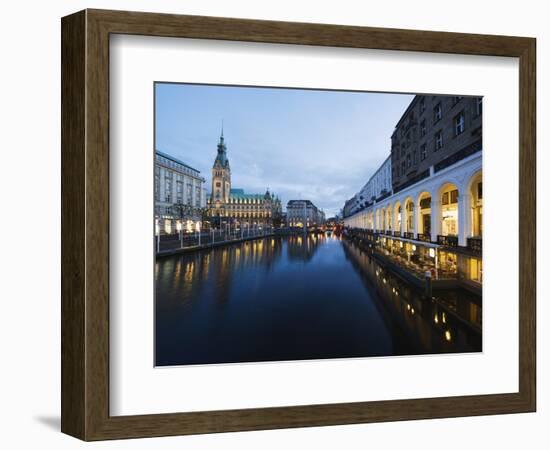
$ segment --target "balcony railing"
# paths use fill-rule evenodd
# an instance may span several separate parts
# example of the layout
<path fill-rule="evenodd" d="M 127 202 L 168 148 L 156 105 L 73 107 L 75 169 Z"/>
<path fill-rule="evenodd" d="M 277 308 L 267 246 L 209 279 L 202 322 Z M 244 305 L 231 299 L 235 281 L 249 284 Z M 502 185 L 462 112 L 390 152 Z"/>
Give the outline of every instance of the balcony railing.
<path fill-rule="evenodd" d="M 403 235 L 404 238 L 409 239 L 414 239 L 414 233 L 410 232 L 404 232 Z"/>
<path fill-rule="evenodd" d="M 425 242 L 431 242 L 431 235 L 429 234 L 421 233 L 417 233 L 417 240 Z"/>
<path fill-rule="evenodd" d="M 437 243 L 444 246 L 453 247 L 457 247 L 458 245 L 458 237 L 456 236 L 448 236 L 438 235 L 437 238 Z"/>
<path fill-rule="evenodd" d="M 480 140 L 469 145 L 452 155 L 442 160 L 434 165 L 434 174 L 465 158 L 474 154 L 482 149 L 482 141 Z"/>
<path fill-rule="evenodd" d="M 469 237 L 471 238 L 467 238 L 467 248 L 473 252 L 476 253 L 481 254 L 482 252 L 482 238 L 478 237 Z"/>
<path fill-rule="evenodd" d="M 394 231 L 393 234 L 393 236 L 397 237 L 401 237 L 401 232 L 399 231 Z"/>

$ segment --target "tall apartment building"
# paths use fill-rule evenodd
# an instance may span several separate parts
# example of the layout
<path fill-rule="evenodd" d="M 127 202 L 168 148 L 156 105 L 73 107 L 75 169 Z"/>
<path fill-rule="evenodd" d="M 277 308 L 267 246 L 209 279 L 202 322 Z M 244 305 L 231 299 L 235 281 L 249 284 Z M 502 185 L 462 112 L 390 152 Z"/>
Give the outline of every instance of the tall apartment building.
<path fill-rule="evenodd" d="M 459 160 L 473 154 L 482 149 L 482 97 L 416 95 L 397 124 L 391 138 L 392 186 L 395 193 L 431 175 L 430 168 L 437 172 Z"/>

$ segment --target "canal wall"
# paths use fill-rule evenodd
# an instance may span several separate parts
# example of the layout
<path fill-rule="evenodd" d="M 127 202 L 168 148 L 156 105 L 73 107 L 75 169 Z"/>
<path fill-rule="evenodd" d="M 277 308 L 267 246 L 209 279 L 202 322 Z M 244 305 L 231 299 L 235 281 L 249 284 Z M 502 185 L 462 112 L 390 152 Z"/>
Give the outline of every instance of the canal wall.
<path fill-rule="evenodd" d="M 280 234 L 274 233 L 270 233 L 263 235 L 259 235 L 234 239 L 220 241 L 216 242 L 180 248 L 168 249 L 155 253 L 157 258 L 176 255 L 179 254 L 190 253 L 201 250 L 220 247 L 226 246 L 247 241 L 259 240 L 264 238 L 277 236 Z"/>

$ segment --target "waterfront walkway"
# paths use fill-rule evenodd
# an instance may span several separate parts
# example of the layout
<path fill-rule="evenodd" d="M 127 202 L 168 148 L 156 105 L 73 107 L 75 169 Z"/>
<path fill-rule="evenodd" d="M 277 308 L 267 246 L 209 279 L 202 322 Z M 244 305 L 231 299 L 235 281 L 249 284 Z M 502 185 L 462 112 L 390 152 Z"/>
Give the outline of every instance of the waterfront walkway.
<path fill-rule="evenodd" d="M 242 237 L 237 235 L 231 236 L 220 236 L 218 241 L 216 238 L 212 239 L 212 236 L 201 236 L 201 243 L 199 244 L 198 238 L 190 240 L 190 239 L 183 241 L 183 246 L 179 240 L 165 240 L 164 244 L 156 254 L 157 257 L 168 256 L 187 252 L 216 247 L 268 237 L 275 236 L 275 232 L 270 232 L 268 233 L 252 233 L 247 236 L 246 234 Z"/>
<path fill-rule="evenodd" d="M 155 236 L 156 257 L 160 257 L 189 252 L 204 249 L 223 246 L 268 237 L 303 233 L 294 229 L 286 228 L 283 229 L 255 230 L 246 231 L 235 230 L 228 232 L 221 230 L 201 232 L 200 237 L 198 233 L 175 234 Z"/>

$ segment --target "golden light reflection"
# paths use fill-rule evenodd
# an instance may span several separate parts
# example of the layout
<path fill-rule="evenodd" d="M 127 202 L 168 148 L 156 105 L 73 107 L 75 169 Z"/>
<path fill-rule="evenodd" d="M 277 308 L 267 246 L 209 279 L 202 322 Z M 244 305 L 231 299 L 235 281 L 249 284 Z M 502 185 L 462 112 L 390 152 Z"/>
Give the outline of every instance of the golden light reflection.
<path fill-rule="evenodd" d="M 445 333 L 445 338 L 447 341 L 451 341 L 452 338 L 450 330 L 446 330 Z"/>
<path fill-rule="evenodd" d="M 438 324 L 439 322 L 438 314 L 435 314 L 434 317 L 434 323 Z"/>

